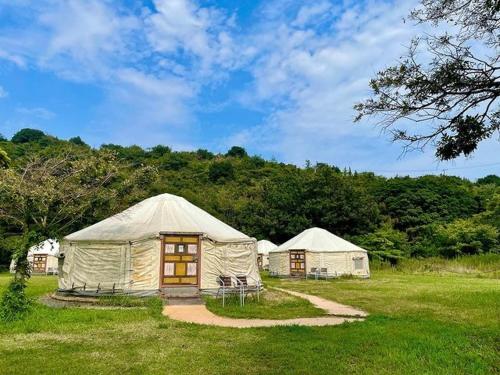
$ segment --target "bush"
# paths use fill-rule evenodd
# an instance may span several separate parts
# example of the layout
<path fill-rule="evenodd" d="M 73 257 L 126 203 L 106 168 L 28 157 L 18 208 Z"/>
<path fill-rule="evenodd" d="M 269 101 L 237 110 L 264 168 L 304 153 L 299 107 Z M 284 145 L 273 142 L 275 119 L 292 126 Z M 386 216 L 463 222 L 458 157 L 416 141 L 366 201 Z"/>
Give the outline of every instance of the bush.
<path fill-rule="evenodd" d="M 155 158 L 161 157 L 167 154 L 171 153 L 171 151 L 170 147 L 162 145 L 156 145 L 149 150 L 148 153 L 149 156 Z"/>
<path fill-rule="evenodd" d="M 189 163 L 189 161 L 182 155 L 178 153 L 172 153 L 166 155 L 160 159 L 160 168 L 164 170 L 171 170 L 178 171 L 186 167 Z"/>
<path fill-rule="evenodd" d="M 25 292 L 26 284 L 21 280 L 15 279 L 10 282 L 0 301 L 0 320 L 6 322 L 14 321 L 22 318 L 29 312 L 32 300 L 26 296 Z"/>
<path fill-rule="evenodd" d="M 226 154 L 226 156 L 233 157 L 242 158 L 248 156 L 246 151 L 243 147 L 237 146 L 233 146 Z"/>
<path fill-rule="evenodd" d="M 388 262 L 393 265 L 397 264 L 398 262 L 409 254 L 409 246 L 407 237 L 405 233 L 394 229 L 388 225 L 386 225 L 372 233 L 355 237 L 354 242 L 361 247 L 366 248 L 371 259 L 380 262 Z"/>
<path fill-rule="evenodd" d="M 45 133 L 41 131 L 36 129 L 24 128 L 19 131 L 15 134 L 14 135 L 11 140 L 14 143 L 24 143 L 40 141 L 42 139 L 46 137 Z"/>
<path fill-rule="evenodd" d="M 498 251 L 498 232 L 496 228 L 490 225 L 477 223 L 470 219 L 461 219 L 448 224 L 438 226 L 434 237 L 434 241 L 439 247 L 440 254 L 446 257 L 455 257 L 461 255 L 470 255 L 479 254 L 491 251 Z"/>
<path fill-rule="evenodd" d="M 75 136 L 77 137 L 73 137 L 68 140 L 69 142 L 79 146 L 88 146 L 81 138 L 80 136 Z"/>
<path fill-rule="evenodd" d="M 214 154 L 205 149 L 199 149 L 196 151 L 196 155 L 198 159 L 199 160 L 211 160 L 214 158 Z"/>
<path fill-rule="evenodd" d="M 234 179 L 234 169 L 232 164 L 228 161 L 223 161 L 219 162 L 215 162 L 210 165 L 209 172 L 209 179 L 213 182 L 218 182 L 232 180 Z"/>

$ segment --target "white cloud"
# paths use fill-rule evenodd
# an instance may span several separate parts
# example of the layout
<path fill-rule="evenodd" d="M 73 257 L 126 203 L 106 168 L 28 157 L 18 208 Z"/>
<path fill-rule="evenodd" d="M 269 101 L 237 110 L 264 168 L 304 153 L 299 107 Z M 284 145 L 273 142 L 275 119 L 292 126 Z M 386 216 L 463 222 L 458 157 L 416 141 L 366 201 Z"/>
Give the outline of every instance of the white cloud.
<path fill-rule="evenodd" d="M 184 54 L 190 58 L 190 63 L 197 67 L 189 72 L 198 76 L 213 73 L 212 66 L 217 65 L 227 69 L 231 67 L 234 62 L 234 45 L 230 30 L 234 22 L 234 18 L 228 16 L 220 10 L 212 7 L 202 7 L 189 0 L 154 0 L 155 11 L 145 18 L 145 30 L 147 38 L 156 52 L 172 56 L 178 54 Z"/>
<path fill-rule="evenodd" d="M 21 68 L 25 68 L 26 67 L 26 63 L 22 57 L 8 53 L 8 52 L 0 50 L 0 60 L 2 59 L 10 62 L 15 64 L 16 65 Z"/>
<path fill-rule="evenodd" d="M 253 90 L 244 96 L 247 101 L 249 97 L 264 106 L 272 102 L 273 108 L 266 121 L 254 129 L 242 132 L 253 135 L 248 145 L 273 152 L 283 159 L 300 164 L 306 159 L 321 160 L 347 165 L 353 163 L 359 168 L 370 169 L 372 163 L 383 156 L 398 157 L 397 146 L 387 153 L 380 151 L 388 148 L 387 139 L 379 136 L 379 130 L 366 124 L 353 125 L 353 105 L 366 95 L 369 79 L 380 69 L 395 62 L 404 50 L 415 29 L 401 21 L 415 2 L 411 1 L 399 2 L 397 8 L 385 1 L 372 1 L 342 9 L 326 3 L 302 6 L 290 19 L 274 18 L 259 26 L 259 32 L 251 38 L 250 43 L 260 47 L 255 63 L 250 67 L 254 80 Z M 323 21 L 321 28 L 308 20 L 326 16 L 330 17 L 328 22 Z"/>
<path fill-rule="evenodd" d="M 260 153 L 270 154 L 284 160 L 301 164 L 305 159 L 328 162 L 368 170 L 385 166 L 389 169 L 425 169 L 433 158 L 431 151 L 424 154 L 411 154 L 400 160 L 401 145 L 393 145 L 369 122 L 353 125 L 353 104 L 366 96 L 369 80 L 381 69 L 396 62 L 416 29 L 414 25 L 401 21 L 418 0 L 315 1 L 299 3 L 292 0 L 271 0 L 263 2 L 254 16 L 256 23 L 249 27 L 239 25 L 237 16 L 222 9 L 192 0 L 154 0 L 150 8 L 139 6 L 126 8 L 108 0 L 48 0 L 33 2 L 3 2 L 1 11 L 13 13 L 12 19 L 24 20 L 22 26 L 0 25 L 0 58 L 22 68 L 34 68 L 52 72 L 65 79 L 91 83 L 100 87 L 105 96 L 101 105 L 93 109 L 96 119 L 86 129 L 98 139 L 112 139 L 116 142 L 153 144 L 164 141 L 185 148 L 191 147 L 193 128 L 200 132 L 200 112 L 214 116 L 219 108 L 225 109 L 237 100 L 238 104 L 265 114 L 265 121 L 236 133 L 227 132 L 227 144 L 242 143 Z M 234 73 L 250 74 L 252 82 L 236 83 L 233 97 L 222 104 L 199 97 L 205 88 L 215 91 Z M 41 118 L 51 116 L 36 108 L 25 108 L 20 112 Z"/>
<path fill-rule="evenodd" d="M 40 119 L 47 120 L 51 119 L 55 117 L 55 113 L 45 108 L 41 107 L 35 107 L 31 108 L 25 107 L 18 107 L 17 109 L 16 107 L 16 112 L 26 116 L 39 118 Z"/>
<path fill-rule="evenodd" d="M 7 91 L 1 86 L 0 87 L 0 99 L 5 98 L 9 95 Z"/>

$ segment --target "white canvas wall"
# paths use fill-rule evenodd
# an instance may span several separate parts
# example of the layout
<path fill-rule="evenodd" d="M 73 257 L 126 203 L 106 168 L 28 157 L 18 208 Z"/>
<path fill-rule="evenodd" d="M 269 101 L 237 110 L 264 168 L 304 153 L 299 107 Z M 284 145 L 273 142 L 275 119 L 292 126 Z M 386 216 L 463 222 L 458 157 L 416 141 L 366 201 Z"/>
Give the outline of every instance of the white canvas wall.
<path fill-rule="evenodd" d="M 269 273 L 277 275 L 289 275 L 290 269 L 289 252 L 270 252 L 269 255 Z"/>
<path fill-rule="evenodd" d="M 160 284 L 161 242 L 158 238 L 127 243 L 62 242 L 61 251 L 65 256 L 59 271 L 59 289 L 70 289 L 74 286 L 81 287 L 85 284 L 87 289 L 96 289 L 99 284 L 103 288 L 110 289 L 115 283 L 115 288 L 133 292 L 153 292 L 159 289 Z M 250 285 L 255 285 L 253 280 L 260 280 L 257 265 L 257 258 L 256 241 L 251 239 L 236 243 L 215 242 L 205 237 L 202 241 L 200 263 L 200 289 L 218 288 L 217 275 L 231 276 L 246 275 Z"/>
<path fill-rule="evenodd" d="M 252 240 L 244 242 L 234 243 L 226 243 L 216 242 L 205 238 L 202 242 L 201 263 L 201 289 L 209 289 L 218 288 L 217 277 L 222 275 L 225 276 L 230 276 L 247 275 L 249 285 L 255 285 L 255 280 L 260 280 L 257 263 L 257 254 L 256 241 Z"/>
<path fill-rule="evenodd" d="M 312 267 L 319 268 L 327 268 L 328 273 L 335 273 L 339 275 L 344 275 L 369 276 L 369 267 L 367 254 L 364 252 L 340 252 L 336 253 L 320 252 L 306 252 L 306 267 L 309 273 Z M 353 258 L 363 258 L 363 264 L 364 268 L 361 270 L 355 270 Z"/>

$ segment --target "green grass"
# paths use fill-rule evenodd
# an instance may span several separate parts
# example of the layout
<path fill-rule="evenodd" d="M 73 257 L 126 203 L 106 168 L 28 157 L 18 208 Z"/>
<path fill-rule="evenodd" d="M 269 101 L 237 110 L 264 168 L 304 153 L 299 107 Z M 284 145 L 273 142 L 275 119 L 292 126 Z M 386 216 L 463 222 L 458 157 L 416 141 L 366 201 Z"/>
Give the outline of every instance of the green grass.
<path fill-rule="evenodd" d="M 205 374 L 287 374 L 487 374 L 500 373 L 498 362 L 500 281 L 496 279 L 462 275 L 442 275 L 430 272 L 419 274 L 383 270 L 373 272 L 370 280 L 347 279 L 326 281 L 291 281 L 265 278 L 267 284 L 308 292 L 363 308 L 371 313 L 366 321 L 330 327 L 287 327 L 236 329 L 202 326 L 172 321 L 159 315 L 161 306 L 152 304 L 149 308 L 117 310 L 63 308 L 53 309 L 37 304 L 26 320 L 7 325 L 0 324 L 0 373 L 13 374 L 37 373 L 64 374 L 94 373 L 99 374 L 125 373 L 130 374 Z M 28 290 L 32 297 L 53 290 L 56 284 L 54 277 L 33 277 Z M 248 313 L 257 316 L 273 305 L 265 301 L 263 307 L 249 306 Z M 5 287 L 9 277 L 4 274 L 0 276 L 0 289 Z"/>
<path fill-rule="evenodd" d="M 301 298 L 295 297 L 286 293 L 274 290 L 266 290 L 260 294 L 260 301 L 254 296 L 250 296 L 246 298 L 244 307 L 240 306 L 239 296 L 233 296 L 230 298 L 226 299 L 225 307 L 222 307 L 222 299 L 216 299 L 212 297 L 205 298 L 206 304 L 208 309 L 218 315 L 226 316 L 236 318 L 251 318 L 274 319 L 288 319 L 300 317 L 312 317 L 325 315 L 324 311 L 315 307 L 308 301 Z"/>
<path fill-rule="evenodd" d="M 445 259 L 436 257 L 420 259 L 411 258 L 401 260 L 397 267 L 394 268 L 386 263 L 371 263 L 371 270 L 388 270 L 406 273 L 429 273 L 460 276 L 471 276 L 491 278 L 500 278 L 500 254 L 490 253 L 481 255 L 457 257 L 453 259 Z"/>

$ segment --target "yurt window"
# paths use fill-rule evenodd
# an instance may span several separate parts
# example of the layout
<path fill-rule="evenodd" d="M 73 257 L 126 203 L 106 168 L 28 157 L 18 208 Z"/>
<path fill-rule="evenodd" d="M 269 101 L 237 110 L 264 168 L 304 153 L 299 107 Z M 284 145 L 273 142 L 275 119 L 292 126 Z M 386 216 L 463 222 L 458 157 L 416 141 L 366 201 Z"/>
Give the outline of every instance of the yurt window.
<path fill-rule="evenodd" d="M 362 270 L 364 268 L 363 265 L 363 258 L 355 258 L 353 259 L 354 263 L 354 269 L 357 270 Z"/>

